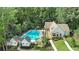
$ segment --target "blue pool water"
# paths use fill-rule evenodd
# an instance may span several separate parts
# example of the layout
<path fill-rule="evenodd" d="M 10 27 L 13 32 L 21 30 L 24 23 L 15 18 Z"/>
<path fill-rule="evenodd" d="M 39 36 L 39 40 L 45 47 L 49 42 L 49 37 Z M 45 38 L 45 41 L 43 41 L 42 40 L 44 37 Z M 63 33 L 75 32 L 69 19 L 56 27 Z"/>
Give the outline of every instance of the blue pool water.
<path fill-rule="evenodd" d="M 22 36 L 21 38 L 26 38 L 27 36 L 31 38 L 31 40 L 37 40 L 41 37 L 42 33 L 41 31 L 37 30 L 31 30 L 29 31 Z"/>

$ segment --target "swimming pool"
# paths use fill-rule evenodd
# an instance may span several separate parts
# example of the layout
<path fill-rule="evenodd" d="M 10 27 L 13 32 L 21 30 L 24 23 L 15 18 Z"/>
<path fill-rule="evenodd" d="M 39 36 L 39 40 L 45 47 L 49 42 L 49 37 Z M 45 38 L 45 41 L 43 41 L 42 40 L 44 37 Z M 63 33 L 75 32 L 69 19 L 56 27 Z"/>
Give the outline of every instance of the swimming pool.
<path fill-rule="evenodd" d="M 38 30 L 31 30 L 27 32 L 22 36 L 20 37 L 22 38 L 26 38 L 27 36 L 31 38 L 31 42 L 34 42 L 42 37 L 42 31 Z"/>

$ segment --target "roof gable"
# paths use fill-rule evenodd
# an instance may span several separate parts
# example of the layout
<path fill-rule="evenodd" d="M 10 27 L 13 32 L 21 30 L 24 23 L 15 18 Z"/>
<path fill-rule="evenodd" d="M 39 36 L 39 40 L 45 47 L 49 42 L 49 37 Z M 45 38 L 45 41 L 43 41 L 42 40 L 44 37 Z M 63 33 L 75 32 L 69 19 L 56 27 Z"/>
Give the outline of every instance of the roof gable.
<path fill-rule="evenodd" d="M 17 40 L 16 41 L 13 37 L 9 42 L 16 42 Z"/>
<path fill-rule="evenodd" d="M 56 26 L 56 24 L 53 20 L 53 22 L 45 22 L 44 28 L 49 28 L 53 25 L 54 26 Z"/>
<path fill-rule="evenodd" d="M 23 39 L 22 42 L 29 42 L 25 39 Z"/>

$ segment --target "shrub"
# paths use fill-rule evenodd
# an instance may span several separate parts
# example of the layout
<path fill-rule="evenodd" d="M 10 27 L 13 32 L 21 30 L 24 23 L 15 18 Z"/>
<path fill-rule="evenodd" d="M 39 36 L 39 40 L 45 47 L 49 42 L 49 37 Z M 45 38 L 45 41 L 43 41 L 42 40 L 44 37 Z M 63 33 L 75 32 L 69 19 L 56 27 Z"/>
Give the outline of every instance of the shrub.
<path fill-rule="evenodd" d="M 17 51 L 17 46 L 12 46 L 12 47 L 7 50 L 11 51 Z"/>

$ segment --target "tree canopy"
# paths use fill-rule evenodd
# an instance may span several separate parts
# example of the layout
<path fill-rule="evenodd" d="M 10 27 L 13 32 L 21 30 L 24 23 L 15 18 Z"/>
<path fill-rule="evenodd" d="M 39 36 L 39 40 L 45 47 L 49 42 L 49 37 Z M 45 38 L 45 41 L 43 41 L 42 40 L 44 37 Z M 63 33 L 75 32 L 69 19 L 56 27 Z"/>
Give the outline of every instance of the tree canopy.
<path fill-rule="evenodd" d="M 57 23 L 67 23 L 69 26 L 71 30 L 77 30 L 75 29 L 79 28 L 79 8 L 74 7 L 76 8 L 68 8 L 64 7 L 66 8 L 62 7 L 64 8 L 59 7 L 61 8 L 56 7 L 58 8 L 54 7 L 39 7 L 41 8 L 37 7 L 28 7 L 20 8 L 22 7 L 15 8 L 11 8 L 7 7 L 9 8 L 3 7 L 1 8 L 0 9 L 0 45 L 3 41 L 7 40 L 7 39 L 12 37 L 16 35 L 22 35 L 22 33 L 23 33 L 30 29 L 37 29 L 39 26 L 39 29 L 42 29 L 44 27 L 44 23 L 47 21 L 55 21 Z"/>

